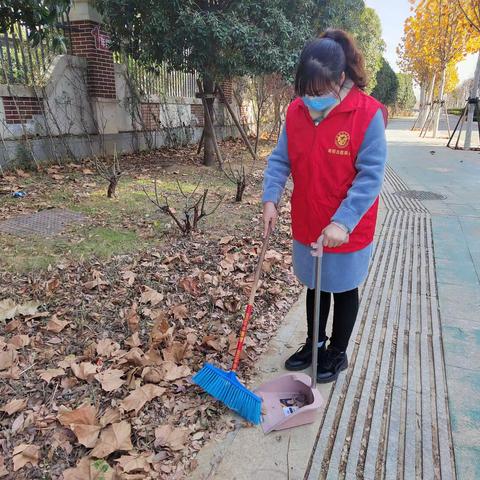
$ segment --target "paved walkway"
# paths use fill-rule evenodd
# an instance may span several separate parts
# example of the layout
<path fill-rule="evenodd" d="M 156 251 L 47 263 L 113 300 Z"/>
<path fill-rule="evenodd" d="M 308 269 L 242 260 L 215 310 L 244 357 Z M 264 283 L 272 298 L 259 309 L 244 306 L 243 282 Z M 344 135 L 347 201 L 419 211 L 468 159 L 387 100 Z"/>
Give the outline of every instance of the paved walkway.
<path fill-rule="evenodd" d="M 410 122 L 395 121 L 388 132 L 390 148 L 389 162 L 411 189 L 430 190 L 446 196 L 445 200 L 424 202 L 430 212 L 435 251 L 435 268 L 438 290 L 452 429 L 457 473 L 459 478 L 469 480 L 480 479 L 480 252 L 480 152 L 465 152 L 444 148 L 445 140 L 423 139 L 419 142 L 417 137 L 408 130 Z"/>
<path fill-rule="evenodd" d="M 376 247 L 368 279 L 361 288 L 361 306 L 349 350 L 350 367 L 333 385 L 318 386 L 325 400 L 325 407 L 314 424 L 264 436 L 260 428 L 238 428 L 220 443 L 210 445 L 199 453 L 199 467 L 191 478 L 196 479 L 361 479 L 480 479 L 478 467 L 478 440 L 480 409 L 475 404 L 479 391 L 478 358 L 480 354 L 478 270 L 480 246 L 475 258 L 473 239 L 480 226 L 473 198 L 478 202 L 479 155 L 448 150 L 428 140 L 421 140 L 408 129 L 408 122 L 392 121 L 389 133 L 390 155 L 376 236 Z M 292 309 L 259 366 L 258 384 L 283 372 L 283 361 L 305 337 L 304 300 L 303 296 Z M 431 191 L 447 195 L 445 200 L 421 201 L 407 197 L 410 189 Z M 456 169 L 462 159 L 468 176 Z"/>

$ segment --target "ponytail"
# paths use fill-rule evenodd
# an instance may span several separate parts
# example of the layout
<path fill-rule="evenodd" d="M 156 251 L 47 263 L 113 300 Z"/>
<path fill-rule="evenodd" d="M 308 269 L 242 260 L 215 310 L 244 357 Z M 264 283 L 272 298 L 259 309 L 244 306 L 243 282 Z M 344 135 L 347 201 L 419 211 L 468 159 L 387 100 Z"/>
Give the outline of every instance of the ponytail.
<path fill-rule="evenodd" d="M 328 38 L 338 43 L 342 48 L 345 55 L 345 73 L 354 83 L 358 88 L 365 89 L 367 82 L 367 76 L 365 68 L 365 62 L 363 54 L 359 49 L 353 37 L 343 30 L 337 29 L 327 29 L 326 31 L 319 35 L 319 38 Z"/>

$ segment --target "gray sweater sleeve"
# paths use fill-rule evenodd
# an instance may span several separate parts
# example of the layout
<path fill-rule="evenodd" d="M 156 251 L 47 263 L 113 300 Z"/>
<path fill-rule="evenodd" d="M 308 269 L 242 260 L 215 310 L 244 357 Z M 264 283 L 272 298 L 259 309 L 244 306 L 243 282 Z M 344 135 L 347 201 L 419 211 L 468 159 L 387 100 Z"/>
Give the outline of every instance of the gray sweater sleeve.
<path fill-rule="evenodd" d="M 267 167 L 264 172 L 263 188 L 262 203 L 269 201 L 273 202 L 277 205 L 282 195 L 285 185 L 290 174 L 290 163 L 288 155 L 288 148 L 286 128 L 284 124 L 278 142 L 268 159 Z"/>
<path fill-rule="evenodd" d="M 363 216 L 372 205 L 376 198 L 379 194 L 383 183 L 385 166 L 387 153 L 387 146 L 385 134 L 385 126 L 382 111 L 379 109 L 371 121 L 369 125 L 357 157 L 356 164 L 357 173 L 353 182 L 347 193 L 346 197 L 341 203 L 331 220 L 343 224 L 351 233 Z"/>

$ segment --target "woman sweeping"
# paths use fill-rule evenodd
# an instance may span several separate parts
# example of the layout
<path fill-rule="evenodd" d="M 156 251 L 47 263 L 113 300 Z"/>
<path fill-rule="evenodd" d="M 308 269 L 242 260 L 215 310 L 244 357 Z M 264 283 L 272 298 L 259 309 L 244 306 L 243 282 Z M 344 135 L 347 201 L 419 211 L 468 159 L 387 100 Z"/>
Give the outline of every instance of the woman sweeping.
<path fill-rule="evenodd" d="M 277 206 L 288 178 L 291 172 L 294 186 L 291 201 L 294 271 L 299 280 L 308 287 L 306 299 L 307 341 L 284 363 L 287 370 L 301 370 L 311 365 L 314 303 L 315 258 L 322 234 L 324 254 L 321 281 L 321 301 L 317 380 L 321 383 L 332 382 L 348 365 L 346 350 L 357 317 L 359 302 L 358 287 L 366 278 L 371 257 L 378 207 L 378 198 L 383 181 L 386 158 L 385 126 L 387 115 L 385 107 L 362 90 L 366 87 L 366 75 L 363 56 L 350 36 L 342 30 L 328 30 L 308 43 L 301 53 L 295 80 L 295 92 L 297 97 L 288 107 L 285 124 L 277 145 L 270 156 L 264 176 L 263 211 L 266 235 L 269 225 L 274 228 L 277 217 Z M 326 337 L 326 325 L 333 293 L 333 322 L 331 338 Z"/>

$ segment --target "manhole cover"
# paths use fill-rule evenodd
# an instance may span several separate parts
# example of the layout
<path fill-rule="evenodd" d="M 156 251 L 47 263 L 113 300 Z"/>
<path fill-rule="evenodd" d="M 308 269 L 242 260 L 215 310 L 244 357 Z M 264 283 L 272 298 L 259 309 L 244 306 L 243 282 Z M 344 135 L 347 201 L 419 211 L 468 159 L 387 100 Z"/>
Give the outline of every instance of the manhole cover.
<path fill-rule="evenodd" d="M 443 195 L 428 191 L 408 190 L 399 191 L 395 192 L 396 195 L 406 198 L 420 200 L 443 200 L 447 198 L 445 195 Z"/>
<path fill-rule="evenodd" d="M 50 236 L 58 234 L 62 232 L 67 224 L 78 223 L 85 219 L 85 216 L 79 213 L 61 209 L 48 209 L 32 214 L 19 216 L 11 218 L 0 223 L 0 232 L 19 236 L 32 235 L 39 235 Z"/>

